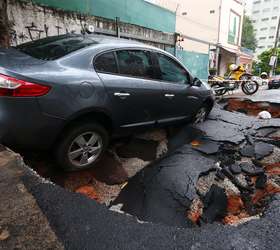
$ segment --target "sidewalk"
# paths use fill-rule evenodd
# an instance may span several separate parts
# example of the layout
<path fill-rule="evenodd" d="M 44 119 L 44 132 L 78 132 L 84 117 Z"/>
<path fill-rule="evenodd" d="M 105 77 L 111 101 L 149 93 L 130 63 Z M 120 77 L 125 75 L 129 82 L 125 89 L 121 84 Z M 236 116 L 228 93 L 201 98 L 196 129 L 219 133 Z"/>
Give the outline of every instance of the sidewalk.
<path fill-rule="evenodd" d="M 63 247 L 50 227 L 48 221 L 38 206 L 35 199 L 27 190 L 21 179 L 22 175 L 26 175 L 26 170 L 20 157 L 20 156 L 10 151 L 4 150 L 4 147 L 0 153 L 0 191 L 1 195 L 0 210 L 0 249 L 5 249 L 9 250 L 14 249 L 64 249 Z"/>

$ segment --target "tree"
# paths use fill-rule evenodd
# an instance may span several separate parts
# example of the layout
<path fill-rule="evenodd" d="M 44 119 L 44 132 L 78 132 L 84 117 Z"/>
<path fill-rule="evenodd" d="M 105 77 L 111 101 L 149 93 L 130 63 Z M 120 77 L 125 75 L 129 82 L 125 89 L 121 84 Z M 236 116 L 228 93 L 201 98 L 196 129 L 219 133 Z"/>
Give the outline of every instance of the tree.
<path fill-rule="evenodd" d="M 256 47 L 257 47 L 257 43 L 256 36 L 254 30 L 254 28 L 252 22 L 249 17 L 245 15 L 244 18 L 243 22 L 242 33 L 241 46 L 252 50 L 255 51 Z"/>
<path fill-rule="evenodd" d="M 273 53 L 273 49 L 269 49 L 261 53 L 258 57 L 258 61 L 253 64 L 253 73 L 257 75 L 259 75 L 260 72 L 265 72 L 269 73 L 271 69 L 271 66 L 269 66 L 270 59 Z M 277 48 L 276 53 L 278 59 L 275 71 L 275 74 L 279 75 L 280 73 L 280 48 Z"/>
<path fill-rule="evenodd" d="M 5 1 L 0 1 L 0 47 L 8 47 L 10 42 L 9 27 L 10 25 L 8 20 L 7 11 L 7 7 L 8 3 L 7 0 L 3 0 Z"/>

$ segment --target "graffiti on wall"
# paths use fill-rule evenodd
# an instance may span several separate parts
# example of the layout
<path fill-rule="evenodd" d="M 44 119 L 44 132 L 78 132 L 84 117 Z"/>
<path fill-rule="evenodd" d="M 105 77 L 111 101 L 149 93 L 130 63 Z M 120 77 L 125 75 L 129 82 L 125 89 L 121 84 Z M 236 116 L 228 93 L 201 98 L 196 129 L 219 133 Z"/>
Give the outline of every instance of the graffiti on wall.
<path fill-rule="evenodd" d="M 20 5 L 15 3 L 9 6 L 8 16 L 12 24 L 10 30 L 10 42 L 11 46 L 16 46 L 22 43 L 39 39 L 51 36 L 73 33 L 85 33 L 89 26 L 86 21 L 84 16 L 77 14 L 67 15 L 63 16 L 61 13 L 57 13 L 52 10 L 47 10 L 43 7 L 34 6 L 30 4 L 27 8 L 24 8 Z M 21 15 L 17 14 L 21 11 Z"/>

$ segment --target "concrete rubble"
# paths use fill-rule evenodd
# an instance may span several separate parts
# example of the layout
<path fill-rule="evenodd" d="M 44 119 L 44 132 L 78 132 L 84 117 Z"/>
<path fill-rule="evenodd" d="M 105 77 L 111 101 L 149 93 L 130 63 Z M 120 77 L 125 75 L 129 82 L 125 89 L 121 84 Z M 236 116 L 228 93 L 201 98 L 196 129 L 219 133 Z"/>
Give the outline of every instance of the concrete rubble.
<path fill-rule="evenodd" d="M 280 186 L 272 179 L 276 176 L 269 177 L 265 170 L 265 165 L 262 161 L 278 150 L 275 145 L 264 142 L 269 138 L 274 142 L 279 140 L 268 136 L 280 130 L 280 119 L 262 120 L 236 112 L 228 112 L 216 106 L 207 121 L 192 128 L 188 127 L 182 129 L 186 131 L 196 130 L 196 137 L 191 141 L 173 151 L 168 157 L 145 168 L 129 181 L 127 185 L 113 203 L 113 205 L 122 204 L 122 211 L 135 216 L 140 220 L 180 227 L 194 227 L 193 223 L 200 225 L 207 222 L 219 221 L 225 224 L 238 224 L 241 220 L 246 221 L 263 213 L 272 195 L 280 191 Z M 275 155 L 272 162 L 277 163 Z"/>
<path fill-rule="evenodd" d="M 64 175 L 58 172 L 52 172 L 55 167 L 51 162 L 45 163 L 43 159 L 25 156 L 25 162 L 31 163 L 33 168 L 46 177 L 58 184 L 43 179 L 24 165 L 19 155 L 13 154 L 17 160 L 5 157 L 1 160 L 6 167 L 2 167 L 0 189 L 5 191 L 10 198 L 0 205 L 1 213 L 5 215 L 0 224 L 0 249 L 11 249 L 15 246 L 30 249 L 37 244 L 46 245 L 53 249 L 89 249 L 93 246 L 97 249 L 258 249 L 278 249 L 280 225 L 279 212 L 280 198 L 280 119 L 261 120 L 236 112 L 227 112 L 217 105 L 205 123 L 195 126 L 186 126 L 140 135 L 127 141 L 115 143 L 102 164 L 103 169 L 86 171 Z M 27 199 L 32 207 L 21 206 L 21 199 Z M 244 155 L 241 151 L 246 147 L 250 147 L 250 154 Z M 144 144 L 150 152 L 140 151 Z M 111 211 L 99 203 L 108 204 Z M 4 154 L 12 153 L 1 147 Z M 21 193 L 12 189 L 6 186 L 18 188 Z M 132 146 L 125 150 L 130 142 Z M 51 170 L 45 170 L 49 166 Z"/>

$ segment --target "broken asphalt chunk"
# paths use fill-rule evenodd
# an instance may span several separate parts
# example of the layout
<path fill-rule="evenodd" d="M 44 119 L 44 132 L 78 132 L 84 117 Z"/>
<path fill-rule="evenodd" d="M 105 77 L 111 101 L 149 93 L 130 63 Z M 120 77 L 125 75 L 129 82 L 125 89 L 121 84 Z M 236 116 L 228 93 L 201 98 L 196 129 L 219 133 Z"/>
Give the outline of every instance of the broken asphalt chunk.
<path fill-rule="evenodd" d="M 243 148 L 241 148 L 240 152 L 242 156 L 247 157 L 254 157 L 255 153 L 255 149 L 253 145 L 246 144 Z"/>
<path fill-rule="evenodd" d="M 265 174 L 258 176 L 257 181 L 256 179 L 255 187 L 258 189 L 264 189 L 266 187 L 267 179 L 267 175 Z"/>
<path fill-rule="evenodd" d="M 192 145 L 194 149 L 200 152 L 204 153 L 208 155 L 215 154 L 219 151 L 219 146 L 220 146 L 218 142 L 213 141 L 205 139 L 202 139 L 199 144 L 195 145 Z"/>
<path fill-rule="evenodd" d="M 223 181 L 225 178 L 226 177 L 220 169 L 218 172 L 217 170 L 216 176 L 217 178 Z"/>
<path fill-rule="evenodd" d="M 203 222 L 208 223 L 212 223 L 216 220 L 223 218 L 226 215 L 227 211 L 227 197 L 226 193 L 224 189 L 214 184 L 213 184 L 208 192 L 205 196 L 204 201 L 204 207 L 203 214 L 201 218 Z"/>
<path fill-rule="evenodd" d="M 239 165 L 235 164 L 234 164 L 230 166 L 230 171 L 233 172 L 231 173 L 236 175 L 241 173 L 241 169 Z"/>
<path fill-rule="evenodd" d="M 264 170 L 263 169 L 252 164 L 247 162 L 242 162 L 244 163 L 240 163 L 240 166 L 242 170 L 245 174 L 247 174 L 251 176 L 255 176 L 262 175 L 264 174 Z"/>
<path fill-rule="evenodd" d="M 265 157 L 269 155 L 273 152 L 274 147 L 273 145 L 262 142 L 257 142 L 259 143 L 255 143 L 255 156 L 257 160 L 260 160 Z"/>

